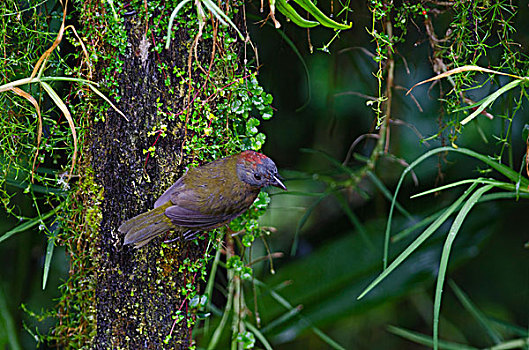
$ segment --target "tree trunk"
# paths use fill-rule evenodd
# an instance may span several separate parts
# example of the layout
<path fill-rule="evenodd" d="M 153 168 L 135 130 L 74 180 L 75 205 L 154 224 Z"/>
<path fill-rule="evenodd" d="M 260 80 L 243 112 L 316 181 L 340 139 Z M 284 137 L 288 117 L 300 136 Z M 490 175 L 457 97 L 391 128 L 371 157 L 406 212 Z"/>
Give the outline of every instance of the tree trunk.
<path fill-rule="evenodd" d="M 177 80 L 173 73 L 173 66 L 183 68 L 187 73 L 188 47 L 194 39 L 181 30 L 177 30 L 170 49 L 157 54 L 148 49 L 153 46 L 153 39 L 158 43 L 163 41 L 162 37 L 146 37 L 146 26 L 142 18 L 136 12 L 125 18 L 127 49 L 124 55 L 117 54 L 115 58 L 124 61 L 122 72 L 117 75 L 120 100 L 118 106 L 127 115 L 128 121 L 110 108 L 106 117 L 96 123 L 90 145 L 95 178 L 104 190 L 98 259 L 96 300 L 97 306 L 97 334 L 93 346 L 98 349 L 122 348 L 137 349 L 188 348 L 191 340 L 191 331 L 185 315 L 187 306 L 185 292 L 188 283 L 196 285 L 195 277 L 184 268 L 184 258 L 187 263 L 197 261 L 203 254 L 204 248 L 200 245 L 178 241 L 167 244 L 161 244 L 166 237 L 156 238 L 143 248 L 137 250 L 129 246 L 122 246 L 123 238 L 117 229 L 123 221 L 152 208 L 156 198 L 183 173 L 186 162 L 182 157 L 182 146 L 185 124 L 179 122 L 179 118 L 167 118 L 171 111 L 183 111 L 186 93 L 171 93 L 164 82 L 170 77 L 173 87 Z M 155 150 L 145 152 L 154 145 Z M 182 312 L 184 319 L 176 317 Z M 164 8 L 166 15 L 171 11 Z M 101 65 L 97 71 L 104 71 Z"/>

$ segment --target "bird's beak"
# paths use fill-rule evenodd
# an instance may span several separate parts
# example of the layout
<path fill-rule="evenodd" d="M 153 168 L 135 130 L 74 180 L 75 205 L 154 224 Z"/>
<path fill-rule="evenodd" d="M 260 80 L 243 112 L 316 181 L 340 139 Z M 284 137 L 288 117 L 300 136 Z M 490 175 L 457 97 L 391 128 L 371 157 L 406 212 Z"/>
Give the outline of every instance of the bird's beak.
<path fill-rule="evenodd" d="M 270 185 L 280 188 L 284 190 L 287 190 L 286 186 L 285 186 L 277 176 L 272 176 L 271 182 Z"/>

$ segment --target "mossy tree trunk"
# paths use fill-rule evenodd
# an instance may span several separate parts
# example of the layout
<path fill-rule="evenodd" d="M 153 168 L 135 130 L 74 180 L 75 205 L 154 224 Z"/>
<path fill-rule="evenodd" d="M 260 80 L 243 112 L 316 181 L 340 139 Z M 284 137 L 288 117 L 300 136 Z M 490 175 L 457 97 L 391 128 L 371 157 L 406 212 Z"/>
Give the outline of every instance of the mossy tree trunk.
<path fill-rule="evenodd" d="M 189 284 L 197 285 L 196 276 L 182 268 L 184 259 L 189 263 L 197 260 L 203 255 L 204 249 L 200 244 L 176 241 L 168 244 L 161 244 L 166 237 L 160 237 L 139 250 L 122 245 L 123 239 L 117 229 L 123 221 L 152 208 L 156 198 L 183 173 L 186 162 L 182 148 L 186 124 L 170 116 L 185 108 L 186 93 L 179 89 L 170 89 L 165 81 L 177 81 L 172 71 L 175 66 L 187 71 L 188 52 L 194 38 L 177 28 L 170 49 L 157 54 L 152 51 L 153 44 L 163 42 L 163 37 L 148 36 L 145 22 L 138 13 L 132 11 L 120 25 L 125 28 L 126 50 L 111 54 L 114 60 L 121 60 L 121 72 L 107 70 L 108 60 L 99 65 L 99 81 L 108 79 L 104 74 L 110 74 L 118 84 L 119 107 L 127 116 L 127 120 L 111 109 L 95 123 L 90 142 L 91 157 L 96 180 L 104 189 L 104 200 L 101 208 L 102 218 L 98 246 L 96 304 L 97 314 L 97 334 L 93 346 L 98 349 L 124 348 L 137 349 L 188 348 L 191 338 L 191 331 L 186 318 L 186 297 L 184 292 Z"/>

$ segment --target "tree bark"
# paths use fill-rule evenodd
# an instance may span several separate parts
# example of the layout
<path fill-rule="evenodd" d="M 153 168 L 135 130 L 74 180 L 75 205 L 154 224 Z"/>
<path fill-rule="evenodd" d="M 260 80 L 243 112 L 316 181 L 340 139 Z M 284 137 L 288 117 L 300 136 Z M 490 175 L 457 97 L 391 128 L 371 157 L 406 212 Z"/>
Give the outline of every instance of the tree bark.
<path fill-rule="evenodd" d="M 204 250 L 200 245 L 178 242 L 162 245 L 163 237 L 154 240 L 145 247 L 139 250 L 122 245 L 123 239 L 117 229 L 123 221 L 152 208 L 156 198 L 183 173 L 185 161 L 181 158 L 184 127 L 176 118 L 171 121 L 162 112 L 182 110 L 184 97 L 169 93 L 164 82 L 168 75 L 172 78 L 172 69 L 158 70 L 161 65 L 187 67 L 187 45 L 193 40 L 179 30 L 169 49 L 158 55 L 146 49 L 146 45 L 153 46 L 153 39 L 162 42 L 163 38 L 146 38 L 146 26 L 136 14 L 125 18 L 125 26 L 128 39 L 126 57 L 115 57 L 124 61 L 123 70 L 118 76 L 120 101 L 118 106 L 126 114 L 128 121 L 110 108 L 105 119 L 96 123 L 91 142 L 92 163 L 96 179 L 104 189 L 104 196 L 99 247 L 96 296 L 97 310 L 97 334 L 93 346 L 98 349 L 124 348 L 131 349 L 187 349 L 191 339 L 186 319 L 176 322 L 174 317 L 179 310 L 186 314 L 187 303 L 183 291 L 188 283 L 195 283 L 194 276 L 178 269 L 184 259 L 197 260 Z M 159 130 L 162 124 L 167 125 L 166 136 L 162 138 Z M 155 156 L 145 151 L 155 144 Z"/>

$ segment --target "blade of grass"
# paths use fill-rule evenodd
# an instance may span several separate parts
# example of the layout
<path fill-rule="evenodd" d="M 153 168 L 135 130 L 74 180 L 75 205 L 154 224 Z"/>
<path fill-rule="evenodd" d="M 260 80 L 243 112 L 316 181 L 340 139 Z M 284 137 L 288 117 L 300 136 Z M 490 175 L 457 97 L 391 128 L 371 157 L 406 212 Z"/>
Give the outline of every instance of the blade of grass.
<path fill-rule="evenodd" d="M 234 283 L 229 283 L 228 288 L 228 293 L 226 306 L 224 310 L 223 309 L 223 314 L 220 322 L 213 334 L 207 347 L 208 350 L 216 349 L 217 344 L 219 341 L 227 322 L 230 315 L 232 311 L 233 298 L 235 290 Z M 227 269 L 228 280 L 232 282 L 234 275 L 233 269 Z M 226 259 L 229 259 L 229 253 Z"/>
<path fill-rule="evenodd" d="M 276 0 L 276 6 L 277 10 L 283 14 L 295 24 L 300 27 L 305 28 L 312 28 L 316 26 L 320 25 L 320 23 L 316 21 L 312 21 L 308 20 L 297 13 L 295 9 L 285 0 Z"/>
<path fill-rule="evenodd" d="M 431 223 L 443 213 L 446 209 L 447 208 L 443 208 L 443 209 L 425 218 L 413 225 L 403 230 L 396 234 L 391 237 L 391 241 L 394 243 L 399 241 L 407 236 L 414 231 L 423 227 Z"/>
<path fill-rule="evenodd" d="M 311 0 L 292 0 L 296 3 L 301 7 L 308 12 L 319 22 L 324 26 L 330 28 L 337 30 L 346 30 L 352 28 L 352 23 L 346 24 L 339 23 L 326 16 Z"/>
<path fill-rule="evenodd" d="M 308 319 L 300 314 L 296 316 L 303 322 L 306 323 L 313 332 L 322 340 L 333 349 L 342 350 L 346 349 L 328 336 L 318 328 L 313 325 Z M 278 293 L 272 289 L 264 283 L 254 278 L 255 283 L 264 289 L 268 291 L 273 299 L 288 310 L 295 309 L 289 302 Z"/>
<path fill-rule="evenodd" d="M 50 97 L 63 113 L 70 127 L 72 133 L 73 141 L 73 145 L 74 149 L 72 157 L 72 163 L 68 177 L 68 181 L 71 177 L 75 166 L 77 155 L 77 150 L 78 144 L 77 135 L 72 117 L 66 105 L 53 89 L 50 85 L 45 82 L 41 81 L 40 84 L 48 94 Z"/>
<path fill-rule="evenodd" d="M 501 329 L 509 333 L 520 337 L 524 337 L 528 335 L 528 328 L 515 325 L 514 325 L 505 321 L 494 318 L 488 318 L 488 321 L 494 324 L 496 327 Z"/>
<path fill-rule="evenodd" d="M 518 80 L 514 80 L 507 84 L 503 86 L 479 102 L 479 107 L 475 110 L 467 117 L 461 121 L 461 125 L 465 125 L 486 109 L 490 105 L 494 103 L 496 99 L 504 93 L 512 89 L 521 84 L 525 80 L 519 79 Z"/>
<path fill-rule="evenodd" d="M 496 187 L 508 190 L 515 191 L 515 186 L 511 184 L 495 180 L 493 179 L 479 178 L 477 179 L 467 179 L 459 181 L 442 186 L 437 187 L 417 194 L 411 196 L 410 198 L 412 199 L 429 194 L 442 191 L 446 189 L 453 188 L 460 185 L 471 183 L 490 184 Z"/>
<path fill-rule="evenodd" d="M 215 17 L 219 19 L 219 21 L 225 25 L 229 25 L 228 24 L 234 28 L 243 42 L 246 41 L 244 37 L 237 27 L 231 20 L 213 1 L 209 0 L 201 0 L 202 2 Z"/>
<path fill-rule="evenodd" d="M 418 158 L 406 168 L 404 170 L 399 179 L 391 205 L 385 232 L 383 263 L 383 269 L 387 268 L 389 249 L 389 243 L 392 219 L 397 197 L 401 186 L 406 175 L 415 167 L 423 161 L 433 155 L 443 152 L 452 152 L 461 153 L 479 160 L 483 162 L 499 172 L 515 183 L 520 183 L 520 188 L 528 189 L 529 185 L 529 180 L 525 178 L 520 178 L 519 174 L 510 168 L 476 152 L 463 148 L 454 148 L 446 146 L 448 147 L 440 147 L 427 152 Z"/>
<path fill-rule="evenodd" d="M 12 179 L 8 178 L 7 177 L 6 182 L 6 183 L 10 185 L 18 188 L 25 189 L 29 187 L 31 191 L 39 193 L 50 194 L 61 195 L 65 195 L 67 192 L 64 190 L 57 188 L 51 188 L 39 185 L 36 185 L 21 181 L 16 181 Z"/>
<path fill-rule="evenodd" d="M 220 260 L 221 250 L 219 246 L 216 251 L 209 276 L 211 276 L 208 280 L 205 291 L 205 293 L 208 297 L 207 306 L 206 304 L 206 309 L 210 309 L 212 305 L 211 302 L 211 297 L 213 294 L 213 290 L 215 279 L 215 278 Z M 204 327 L 204 332 L 207 333 L 209 328 L 209 318 L 205 320 Z"/>
<path fill-rule="evenodd" d="M 498 350 L 519 349 L 526 349 L 529 344 L 529 337 L 525 337 L 525 338 L 516 339 L 507 341 L 489 348 L 486 349 L 488 350 Z"/>
<path fill-rule="evenodd" d="M 48 212 L 40 217 L 36 217 L 27 221 L 26 222 L 21 224 L 10 230 L 0 237 L 0 243 L 5 240 L 17 233 L 23 232 L 39 224 L 53 215 L 62 207 L 62 204 L 52 210 Z"/>
<path fill-rule="evenodd" d="M 467 295 L 453 280 L 449 280 L 448 283 L 451 288 L 454 292 L 456 296 L 464 307 L 478 322 L 483 328 L 490 338 L 495 344 L 499 344 L 504 340 L 501 334 L 494 328 L 492 324 L 488 319 L 474 304 Z"/>
<path fill-rule="evenodd" d="M 265 337 L 262 332 L 253 325 L 250 323 L 246 321 L 244 321 L 245 326 L 256 336 L 265 348 L 267 350 L 273 350 L 272 346 L 270 344 Z"/>
<path fill-rule="evenodd" d="M 442 253 L 440 262 L 435 294 L 434 306 L 433 329 L 433 349 L 437 350 L 439 345 L 438 332 L 439 319 L 443 287 L 448 264 L 448 260 L 450 255 L 450 251 L 457 234 L 459 231 L 465 219 L 470 211 L 484 193 L 492 189 L 495 186 L 488 184 L 476 190 L 465 203 L 456 217 L 451 227 L 445 242 Z M 472 186 L 476 184 L 475 182 Z"/>
<path fill-rule="evenodd" d="M 443 213 L 446 208 L 443 209 L 423 219 L 412 226 L 409 227 L 392 236 L 391 239 L 392 242 L 397 242 L 404 238 L 412 232 L 422 227 L 427 225 L 432 222 Z M 479 201 L 480 203 L 490 201 L 502 199 L 515 199 L 520 198 L 529 199 L 529 193 L 522 193 L 518 195 L 514 192 L 496 192 L 498 193 L 487 194 L 482 196 Z"/>
<path fill-rule="evenodd" d="M 289 310 L 280 316 L 270 322 L 264 327 L 260 330 L 264 333 L 266 333 L 275 328 L 291 320 L 291 319 L 299 314 L 303 308 L 301 305 L 299 305 Z"/>
<path fill-rule="evenodd" d="M 122 111 L 117 108 L 111 101 L 92 84 L 90 83 L 87 84 L 92 91 L 104 100 L 118 113 L 127 121 L 129 121 L 129 120 Z"/>
<path fill-rule="evenodd" d="M 34 107 L 37 113 L 38 118 L 37 141 L 36 149 L 33 161 L 31 181 L 33 182 L 35 169 L 35 166 L 39 151 L 39 149 L 42 137 L 42 118 L 40 110 L 38 103 L 33 96 L 17 87 L 10 88 L 16 94 L 24 98 L 30 102 Z"/>
<path fill-rule="evenodd" d="M 388 331 L 394 334 L 403 338 L 414 342 L 420 344 L 431 347 L 433 343 L 432 342 L 431 337 L 420 333 L 411 331 L 399 327 L 388 325 Z M 456 343 L 444 341 L 440 341 L 439 344 L 441 349 L 450 350 L 477 350 L 479 349 L 463 344 Z"/>
<path fill-rule="evenodd" d="M 172 12 L 169 20 L 167 32 L 167 36 L 165 50 L 169 49 L 171 39 L 173 23 L 176 16 L 180 10 L 183 6 L 191 1 L 192 0 L 182 0 L 175 8 Z"/>
<path fill-rule="evenodd" d="M 0 284 L 0 316 L 3 322 L 4 326 L 4 330 L 7 336 L 9 347 L 7 348 L 14 350 L 21 350 L 22 348 L 19 342 L 14 320 L 9 310 L 7 300 L 2 287 Z"/>
<path fill-rule="evenodd" d="M 55 237 L 53 236 L 48 237 L 48 241 L 45 258 L 45 262 L 43 272 L 42 289 L 45 290 L 46 285 L 49 273 L 50 266 L 55 246 Z"/>
<path fill-rule="evenodd" d="M 478 186 L 474 183 L 451 205 L 419 236 L 385 269 L 383 271 L 376 279 L 371 282 L 357 298 L 358 300 L 362 298 L 385 278 L 396 268 L 414 251 L 443 224 L 449 217 L 459 206 L 473 190 Z"/>
<path fill-rule="evenodd" d="M 477 71 L 487 73 L 503 75 L 512 77 L 518 79 L 525 79 L 519 76 L 501 72 L 473 65 L 464 65 L 466 66 L 458 67 L 453 69 L 426 80 L 424 80 L 414 85 L 407 91 L 406 96 L 416 87 L 425 83 L 430 82 L 451 76 L 451 75 L 467 71 Z"/>
<path fill-rule="evenodd" d="M 51 47 L 46 50 L 41 56 L 35 65 L 30 78 L 31 80 L 35 77 L 40 78 L 42 74 L 45 69 L 46 64 L 50 56 L 55 49 L 60 43 L 64 34 L 65 29 L 65 25 L 66 13 L 68 1 L 66 0 L 63 7 L 63 16 L 60 28 L 54 41 Z"/>
<path fill-rule="evenodd" d="M 78 78 L 68 77 L 42 77 L 40 78 L 26 78 L 22 79 L 12 82 L 0 86 L 0 92 L 5 91 L 14 87 L 31 83 L 38 83 L 50 81 L 66 81 L 75 82 L 86 85 L 95 93 L 100 97 L 110 104 L 111 107 L 118 113 L 124 117 L 128 121 L 128 119 L 122 111 L 116 106 L 97 88 L 98 84 L 90 80 Z"/>

